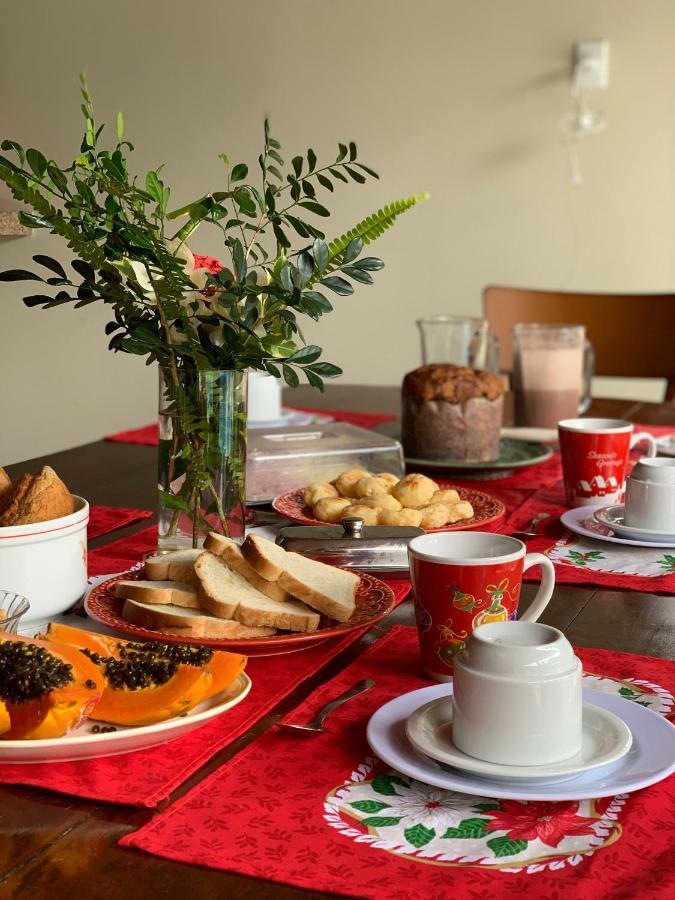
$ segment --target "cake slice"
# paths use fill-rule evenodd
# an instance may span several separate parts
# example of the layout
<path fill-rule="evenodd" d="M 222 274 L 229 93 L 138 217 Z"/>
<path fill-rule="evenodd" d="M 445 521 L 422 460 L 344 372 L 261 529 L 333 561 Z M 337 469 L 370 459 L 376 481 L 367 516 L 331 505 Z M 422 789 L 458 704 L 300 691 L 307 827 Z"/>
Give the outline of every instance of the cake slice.
<path fill-rule="evenodd" d="M 254 587 L 272 599 L 281 602 L 291 599 L 290 594 L 274 581 L 270 581 L 261 576 L 250 564 L 243 555 L 240 546 L 233 540 L 211 531 L 206 538 L 204 544 L 205 549 L 222 558 L 230 569 L 236 572 Z"/>
<path fill-rule="evenodd" d="M 261 577 L 269 581 L 278 581 L 285 569 L 285 563 L 287 552 L 281 547 L 267 540 L 256 535 L 248 535 L 242 546 L 242 553 L 246 560 Z"/>
<path fill-rule="evenodd" d="M 198 607 L 199 603 L 196 590 L 187 584 L 171 580 L 156 581 L 136 580 L 123 580 L 118 582 L 115 587 L 115 595 L 120 598 L 137 600 L 148 604 L 169 605 L 180 607 Z"/>
<path fill-rule="evenodd" d="M 319 615 L 297 600 L 277 601 L 260 592 L 238 573 L 230 569 L 224 560 L 207 551 L 200 556 L 195 565 L 195 573 L 198 584 L 198 590 L 202 608 L 214 615 L 225 618 L 233 618 L 245 625 L 276 628 L 304 632 L 317 630 L 320 619 Z"/>
<path fill-rule="evenodd" d="M 164 554 L 159 554 L 149 557 L 145 561 L 145 573 L 148 579 L 155 581 L 169 580 L 192 584 L 194 579 L 194 564 L 203 550 L 190 548 L 178 550 Z"/>
<path fill-rule="evenodd" d="M 230 639 L 264 637 L 273 635 L 277 629 L 269 627 L 250 627 L 229 619 L 224 619 L 212 616 L 197 608 L 179 608 L 169 605 L 148 604 L 131 599 L 126 599 L 123 610 L 123 618 L 130 623 L 164 633 L 193 638 Z"/>
<path fill-rule="evenodd" d="M 285 569 L 279 579 L 279 584 L 295 596 L 314 609 L 339 622 L 345 622 L 350 619 L 355 609 L 355 597 L 360 580 L 358 576 L 352 573 L 294 553 L 286 552 Z"/>

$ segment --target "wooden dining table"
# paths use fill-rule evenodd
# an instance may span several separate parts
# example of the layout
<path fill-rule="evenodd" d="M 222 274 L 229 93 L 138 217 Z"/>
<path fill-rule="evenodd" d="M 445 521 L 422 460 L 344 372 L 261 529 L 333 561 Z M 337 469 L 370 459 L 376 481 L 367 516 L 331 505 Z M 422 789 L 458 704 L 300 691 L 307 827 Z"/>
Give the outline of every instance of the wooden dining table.
<path fill-rule="evenodd" d="M 155 898 L 270 898 L 328 897 L 329 893 L 301 890 L 290 886 L 165 860 L 116 845 L 121 837 L 148 822 L 154 811 L 90 801 L 26 787 L 0 786 L 0 898 L 99 898 L 103 900 Z M 541 620 L 562 630 L 573 644 L 671 658 L 675 656 L 675 597 L 626 590 L 604 590 L 589 586 L 559 585 Z M 155 505 L 156 448 L 100 441 L 8 467 L 10 477 L 49 462 L 74 491 L 95 504 L 153 509 Z M 172 795 L 165 806 L 195 786 L 348 664 L 376 635 L 371 632 L 332 659 L 328 666 L 298 688 L 231 745 L 216 754 Z M 331 385 L 323 395 L 306 387 L 287 392 L 285 400 L 296 405 L 397 414 L 400 394 L 397 388 Z M 675 426 L 675 404 L 596 399 L 587 415 L 620 418 L 645 424 Z M 376 627 L 378 635 L 395 624 L 414 624 L 412 604 L 408 599 Z M 95 547 L 148 526 L 148 520 L 92 542 Z M 536 584 L 522 587 L 525 599 L 534 595 Z"/>

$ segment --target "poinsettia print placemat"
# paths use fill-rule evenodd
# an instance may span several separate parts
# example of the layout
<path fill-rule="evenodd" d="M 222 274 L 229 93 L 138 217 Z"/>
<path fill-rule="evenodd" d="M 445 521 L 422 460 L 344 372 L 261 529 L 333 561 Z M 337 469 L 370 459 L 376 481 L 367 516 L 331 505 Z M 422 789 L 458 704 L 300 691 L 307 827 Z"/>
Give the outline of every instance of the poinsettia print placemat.
<path fill-rule="evenodd" d="M 120 843 L 168 858 L 307 888 L 356 897 L 408 900 L 413 897 L 481 900 L 514 897 L 578 900 L 673 897 L 675 878 L 670 836 L 675 825 L 675 793 L 673 779 L 634 794 L 580 802 L 549 803 L 500 800 L 428 787 L 388 768 L 373 756 L 364 738 L 367 721 L 375 710 L 394 696 L 429 685 L 420 672 L 416 630 L 398 626 L 294 711 L 287 721 L 308 721 L 324 703 L 366 676 L 375 679 L 377 686 L 339 709 L 328 721 L 326 734 L 307 736 L 274 728 L 137 832 L 124 837 Z M 672 714 L 675 663 L 614 652 L 579 649 L 589 684 L 643 704 L 666 716 Z"/>
<path fill-rule="evenodd" d="M 617 587 L 653 593 L 675 593 L 675 549 L 642 547 L 612 543 L 579 535 L 567 530 L 560 522 L 560 517 L 566 510 L 562 484 L 537 490 L 511 514 L 504 527 L 506 533 L 526 527 L 538 513 L 548 513 L 550 518 L 540 522 L 537 530 L 541 536 L 527 539 L 527 551 L 545 553 L 555 565 L 556 583 L 580 583 L 612 588 Z M 524 574 L 525 580 L 539 580 L 539 571 L 535 568 Z M 593 514 L 589 510 L 587 527 L 594 528 Z"/>

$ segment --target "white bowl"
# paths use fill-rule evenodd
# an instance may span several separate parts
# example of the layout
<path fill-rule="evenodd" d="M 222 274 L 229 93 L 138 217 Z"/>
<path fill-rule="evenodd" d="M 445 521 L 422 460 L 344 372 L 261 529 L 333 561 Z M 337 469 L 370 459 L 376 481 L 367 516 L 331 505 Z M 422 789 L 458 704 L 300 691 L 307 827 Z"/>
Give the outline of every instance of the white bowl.
<path fill-rule="evenodd" d="M 70 515 L 34 524 L 0 527 L 0 589 L 21 594 L 30 601 L 30 609 L 21 620 L 20 631 L 33 632 L 57 615 L 66 611 L 83 595 L 87 584 L 87 526 L 89 518 L 89 505 L 83 498 L 73 495 L 75 511 Z"/>

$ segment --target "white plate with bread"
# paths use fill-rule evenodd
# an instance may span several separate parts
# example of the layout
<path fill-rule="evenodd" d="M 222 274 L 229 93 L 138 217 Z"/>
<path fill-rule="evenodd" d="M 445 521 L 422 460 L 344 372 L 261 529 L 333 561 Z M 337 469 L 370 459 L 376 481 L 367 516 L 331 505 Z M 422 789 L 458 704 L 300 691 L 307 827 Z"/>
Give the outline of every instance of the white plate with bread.
<path fill-rule="evenodd" d="M 203 550 L 180 550 L 147 558 L 144 571 L 125 573 L 104 581 L 92 590 L 84 604 L 90 618 L 133 637 L 204 645 L 225 650 L 236 650 L 251 656 L 292 652 L 376 623 L 394 607 L 394 593 L 385 583 L 367 574 L 357 574 L 291 553 L 256 535 L 248 536 L 241 547 L 234 541 L 212 532 L 207 538 Z"/>

